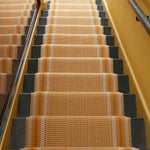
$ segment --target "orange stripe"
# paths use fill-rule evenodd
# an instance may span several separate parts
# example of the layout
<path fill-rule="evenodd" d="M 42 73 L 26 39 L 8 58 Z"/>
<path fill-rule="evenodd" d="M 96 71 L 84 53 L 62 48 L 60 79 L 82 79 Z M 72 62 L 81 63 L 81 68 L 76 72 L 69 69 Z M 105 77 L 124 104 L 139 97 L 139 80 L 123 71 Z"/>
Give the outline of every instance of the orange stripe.
<path fill-rule="evenodd" d="M 51 22 L 49 23 L 54 24 L 54 17 L 51 17 Z"/>
<path fill-rule="evenodd" d="M 43 63 L 43 65 L 44 73 L 47 69 L 47 63 L 44 58 L 42 61 Z"/>
<path fill-rule="evenodd" d="M 96 11 L 92 10 L 92 16 L 95 17 L 96 17 Z"/>
<path fill-rule="evenodd" d="M 121 118 L 119 118 L 120 122 L 119 120 L 120 125 L 118 126 L 123 126 L 124 129 L 125 129 L 125 121 L 123 120 L 122 122 Z M 121 145 L 125 145 L 125 136 L 122 136 L 122 140 L 120 140 L 120 143 Z M 120 128 L 120 135 L 125 135 L 125 131 L 124 133 L 125 130 L 122 130 Z"/>
<path fill-rule="evenodd" d="M 92 0 L 90 0 L 90 4 L 92 5 L 92 3 L 93 5 Z"/>
<path fill-rule="evenodd" d="M 46 44 L 50 43 L 51 45 L 52 41 L 52 35 L 47 35 L 47 39 L 48 43 L 46 43 Z"/>
<path fill-rule="evenodd" d="M 51 16 L 55 16 L 55 10 L 53 8 L 51 15 Z"/>
<path fill-rule="evenodd" d="M 50 25 L 49 30 L 50 33 L 53 33 L 53 26 L 55 25 Z"/>
<path fill-rule="evenodd" d="M 117 106 L 116 99 L 116 95 L 118 94 L 112 93 L 111 100 L 111 114 L 117 115 L 117 112 L 115 107 Z"/>
<path fill-rule="evenodd" d="M 13 35 L 14 37 L 13 38 L 14 44 L 17 44 L 17 35 Z"/>
<path fill-rule="evenodd" d="M 17 34 L 21 34 L 21 27 L 22 26 L 18 25 L 16 31 L 17 29 Z"/>
<path fill-rule="evenodd" d="M 94 25 L 98 25 L 98 22 L 96 17 L 94 17 Z"/>
<path fill-rule="evenodd" d="M 53 9 L 56 9 L 56 3 L 53 4 Z"/>
<path fill-rule="evenodd" d="M 96 34 L 100 34 L 100 29 L 98 25 L 96 25 Z"/>
<path fill-rule="evenodd" d="M 29 4 L 27 4 L 26 7 L 26 9 L 29 9 Z"/>
<path fill-rule="evenodd" d="M 45 45 L 46 54 L 47 54 L 49 49 L 48 45 Z"/>
<path fill-rule="evenodd" d="M 105 51 L 104 46 L 101 46 L 101 56 L 104 57 L 105 55 Z"/>
<path fill-rule="evenodd" d="M 24 16 L 27 16 L 27 10 L 24 10 Z"/>
<path fill-rule="evenodd" d="M 96 10 L 94 8 L 94 4 L 91 4 L 91 9 L 94 10 Z"/>
<path fill-rule="evenodd" d="M 102 43 L 102 36 L 101 35 L 97 35 L 97 40 L 99 45 L 103 44 Z"/>
<path fill-rule="evenodd" d="M 20 24 L 24 24 L 24 17 L 20 17 Z"/>

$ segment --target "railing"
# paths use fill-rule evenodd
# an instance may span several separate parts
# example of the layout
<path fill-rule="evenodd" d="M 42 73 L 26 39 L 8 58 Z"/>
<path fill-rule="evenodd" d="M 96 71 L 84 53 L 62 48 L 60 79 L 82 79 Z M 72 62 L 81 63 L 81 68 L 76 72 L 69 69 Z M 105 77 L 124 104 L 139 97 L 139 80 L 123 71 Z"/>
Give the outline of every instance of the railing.
<path fill-rule="evenodd" d="M 37 7 L 35 9 L 32 19 L 28 32 L 26 38 L 25 44 L 23 50 L 22 56 L 21 56 L 17 71 L 14 79 L 12 87 L 8 95 L 8 96 L 7 100 L 5 104 L 5 108 L 3 110 L 1 118 L 0 131 L 0 140 L 2 137 L 3 133 L 6 123 L 9 113 L 10 109 L 15 93 L 19 77 L 20 77 L 20 75 L 24 61 L 27 51 L 31 38 L 32 33 L 34 28 L 34 25 L 36 20 L 40 5 L 40 0 L 37 0 Z"/>
<path fill-rule="evenodd" d="M 142 23 L 145 29 L 149 35 L 150 37 L 150 23 L 147 17 L 146 16 L 135 1 L 133 0 L 128 0 L 129 3 L 135 12 L 139 21 Z"/>

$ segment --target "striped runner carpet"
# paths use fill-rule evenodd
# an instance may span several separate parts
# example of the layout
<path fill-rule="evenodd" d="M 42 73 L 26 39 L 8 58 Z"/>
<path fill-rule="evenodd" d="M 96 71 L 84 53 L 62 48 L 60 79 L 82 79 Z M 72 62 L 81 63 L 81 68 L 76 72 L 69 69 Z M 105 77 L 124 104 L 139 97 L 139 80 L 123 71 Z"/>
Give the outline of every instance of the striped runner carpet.
<path fill-rule="evenodd" d="M 31 57 L 28 61 L 28 72 L 24 77 L 23 93 L 19 94 L 18 117 L 26 117 L 22 120 L 24 128 L 22 141 L 24 143 L 16 146 L 12 141 L 11 146 L 12 149 L 19 148 L 22 150 L 133 150 L 138 148 L 134 148 L 132 133 L 132 117 L 135 117 L 134 105 L 129 111 L 133 111 L 133 115 L 129 114 L 126 106 L 130 104 L 134 96 L 129 94 L 128 77 L 123 74 L 123 63 L 121 59 L 118 59 L 118 49 L 114 45 L 114 36 L 111 35 L 111 29 L 108 25 L 108 20 L 101 4 L 101 0 L 52 0 L 47 2 L 47 9 L 42 11 L 34 41 L 31 52 Z M 12 41 L 16 41 L 12 37 Z M 15 12 L 18 14 L 22 12 Z M 5 40 L 0 42 L 7 42 Z M 12 133 L 16 131 L 14 129 Z"/>

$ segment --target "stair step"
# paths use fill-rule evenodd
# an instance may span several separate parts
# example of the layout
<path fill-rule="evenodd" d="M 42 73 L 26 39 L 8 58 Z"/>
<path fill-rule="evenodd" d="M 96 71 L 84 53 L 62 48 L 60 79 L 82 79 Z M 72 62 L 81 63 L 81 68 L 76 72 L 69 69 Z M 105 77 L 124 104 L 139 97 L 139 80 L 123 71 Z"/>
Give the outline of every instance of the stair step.
<path fill-rule="evenodd" d="M 108 142 L 101 143 L 104 141 L 109 140 L 113 140 L 109 137 L 112 137 L 111 133 L 112 127 L 115 128 L 118 133 L 117 135 L 120 142 L 124 142 L 118 145 L 122 147 L 126 146 L 130 147 L 131 146 L 140 148 L 142 150 L 146 150 L 145 137 L 145 133 L 144 120 L 138 118 L 134 119 L 134 118 L 130 119 L 125 117 L 89 117 L 83 116 L 79 117 L 64 117 L 58 116 L 60 117 L 56 117 L 52 116 L 54 117 L 31 117 L 27 118 L 27 120 L 24 118 L 14 118 L 12 123 L 11 140 L 11 144 L 10 149 L 17 149 L 21 148 L 25 146 L 25 135 L 26 137 L 26 146 L 30 147 L 32 144 L 32 147 L 38 147 L 40 146 L 40 142 L 41 135 L 39 131 L 42 130 L 43 134 L 45 135 L 43 141 L 48 140 L 46 141 L 44 146 L 42 144 L 42 147 L 46 146 L 60 146 L 66 147 L 64 146 L 75 147 L 88 147 L 89 145 L 88 138 L 88 134 L 91 134 L 90 139 L 91 137 L 90 143 L 90 147 L 94 146 L 95 147 L 101 147 L 103 144 L 103 147 L 108 147 Z M 126 134 L 123 136 L 119 135 L 119 129 L 122 129 L 122 131 L 126 130 L 130 131 L 128 133 L 128 135 Z M 125 145 L 125 135 L 130 137 L 131 138 L 128 138 L 129 145 Z M 30 123 L 32 123 L 32 130 L 30 130 Z M 43 128 L 48 129 L 50 128 L 49 132 Z M 106 135 L 105 130 L 107 130 L 107 134 Z M 82 140 L 82 135 L 84 138 L 84 140 Z M 32 141 L 28 139 L 30 139 L 31 136 Z M 67 139 L 69 140 L 67 145 Z M 41 122 L 42 124 L 43 127 L 41 127 Z M 125 123 L 126 121 L 126 127 L 125 125 L 124 127 Z M 110 148 L 112 146 L 110 145 L 109 145 Z M 116 127 L 115 125 L 117 125 L 117 129 Z M 77 138 L 78 140 L 74 139 Z M 69 138 L 66 137 L 69 136 Z M 121 124 L 118 123 L 120 122 Z M 97 140 L 100 139 L 102 140 Z M 50 141 L 52 142 L 47 142 Z"/>
<path fill-rule="evenodd" d="M 12 83 L 14 76 L 13 74 L 0 73 L 0 88 L 1 86 L 0 90 L 0 94 L 4 94 L 8 93 L 12 84 Z"/>
<path fill-rule="evenodd" d="M 72 3 L 68 4 L 58 3 L 53 4 L 55 3 L 49 5 L 48 4 L 46 8 L 47 10 L 50 9 L 56 9 L 56 6 L 58 10 L 65 10 L 63 9 L 68 10 L 89 10 L 93 9 L 96 10 L 103 11 L 103 5 L 99 4 L 93 4 L 92 8 L 90 5 L 91 4 L 70 4 Z"/>
<path fill-rule="evenodd" d="M 25 41 L 26 40 L 22 37 L 25 36 L 27 35 L 13 34 L 8 35 L 10 34 L 1 34 L 0 37 L 0 45 L 24 45 Z"/>
<path fill-rule="evenodd" d="M 22 4 L 27 3 L 27 0 L 20 0 L 22 1 L 14 0 L 6 0 L 8 1 L 4 0 L 1 0 L 0 3 L 1 4 Z M 34 3 L 34 0 L 30 0 L 28 3 Z"/>
<path fill-rule="evenodd" d="M 0 60 L 0 73 L 5 73 L 12 74 L 16 73 L 18 67 L 19 61 L 19 59 L 7 58 L 5 58 L 1 57 Z"/>
<path fill-rule="evenodd" d="M 102 26 L 84 25 L 81 26 L 77 25 L 61 25 L 55 24 L 57 25 L 45 25 L 47 26 L 42 25 L 38 26 L 37 29 L 37 34 L 43 34 L 47 33 L 46 34 L 50 33 L 65 34 L 98 34 L 111 35 L 111 27 L 107 26 Z M 55 31 L 54 29 L 55 27 Z"/>
<path fill-rule="evenodd" d="M 93 20 L 92 16 L 91 18 L 89 17 L 79 17 L 81 18 L 73 17 L 75 18 L 69 17 L 71 18 L 67 17 L 68 18 L 63 17 L 41 17 L 39 21 L 39 25 L 45 25 L 49 23 L 49 21 L 52 25 L 53 22 L 52 21 L 56 18 L 57 22 L 57 24 L 62 24 L 69 25 L 67 24 L 74 25 L 93 25 Z M 94 25 L 97 25 L 108 26 L 108 19 L 106 18 L 100 18 L 102 19 L 98 18 L 95 18 L 95 23 Z M 29 19 L 29 24 L 31 20 L 32 19 Z"/>
<path fill-rule="evenodd" d="M 0 34 L 27 34 L 29 27 L 30 26 L 18 25 L 7 25 L 5 26 L 0 26 Z"/>
<path fill-rule="evenodd" d="M 108 115 L 124 115 L 128 117 L 136 118 L 136 101 L 135 94 L 124 94 L 118 93 L 104 92 L 106 93 L 100 92 L 87 92 L 89 93 L 83 92 L 41 92 L 35 92 L 33 93 L 20 93 L 19 96 L 18 111 L 17 116 L 20 117 L 27 117 L 31 115 L 38 115 L 36 116 L 44 115 L 57 116 L 78 115 L 101 116 Z M 43 110 L 44 106 L 42 105 L 43 101 L 47 101 L 47 102 L 46 106 L 49 111 L 45 114 Z M 30 112 L 30 108 L 34 109 L 35 102 L 36 100 L 36 108 L 38 108 L 37 112 L 36 113 Z M 118 111 L 120 107 L 122 107 L 122 111 Z M 108 111 L 108 106 L 110 107 L 109 112 Z M 87 107 L 87 103 L 89 104 Z M 66 111 L 69 110 L 69 112 Z M 31 104 L 32 101 L 32 106 Z"/>
<path fill-rule="evenodd" d="M 65 72 L 76 73 L 83 73 L 81 72 L 88 73 L 112 73 L 123 74 L 123 60 L 116 59 L 102 58 L 90 58 L 84 57 L 86 58 L 79 57 L 75 58 L 71 57 L 64 58 L 66 57 L 53 57 L 51 58 L 38 58 L 40 59 L 34 58 L 33 60 L 33 58 L 28 60 L 28 73 L 47 72 L 56 72 L 61 73 Z"/>
<path fill-rule="evenodd" d="M 29 3 L 23 4 L 10 4 L 6 3 L 8 4 L 1 4 L 0 6 L 0 10 L 23 10 L 24 8 L 28 10 L 34 9 L 34 4 L 27 4 Z"/>
<path fill-rule="evenodd" d="M 104 11 L 88 10 L 59 10 L 55 9 L 51 10 L 51 9 L 49 10 L 43 10 L 41 14 L 42 17 L 53 16 L 55 16 L 55 12 L 57 12 L 57 16 L 73 17 L 99 17 L 104 18 L 106 17 L 106 13 Z"/>
<path fill-rule="evenodd" d="M 23 46 L 11 45 L 0 45 L 0 51 L 1 49 L 0 57 L 5 58 L 15 58 L 13 59 L 20 58 L 21 57 L 23 49 Z"/>
<path fill-rule="evenodd" d="M 101 45 L 105 45 L 114 46 L 114 36 L 110 35 L 96 35 L 98 34 L 93 35 L 89 34 L 90 35 L 83 34 L 77 35 L 79 34 L 72 34 L 74 35 L 68 34 L 46 34 L 42 35 L 42 34 L 40 35 L 35 35 L 34 43 L 35 45 L 48 44 L 71 44 L 69 45 L 75 44 L 75 45 L 80 43 L 82 45 L 98 45 L 96 44 Z"/>
<path fill-rule="evenodd" d="M 105 74 L 95 73 L 92 74 L 88 73 L 82 74 L 84 73 L 38 73 L 34 74 L 25 74 L 24 77 L 23 93 L 28 93 L 36 91 L 47 91 L 51 90 L 54 92 L 78 92 L 92 92 L 90 91 L 100 92 L 104 91 L 111 92 L 109 91 L 118 92 L 129 93 L 129 82 L 128 75 Z M 103 87 L 103 82 L 109 83 L 107 84 L 111 86 L 105 87 Z M 50 78 L 52 78 L 54 79 L 50 82 Z M 42 86 L 39 84 L 43 83 Z M 108 81 L 108 77 L 110 78 Z M 48 84 L 49 81 L 50 83 Z M 44 78 L 44 82 L 43 80 Z"/>
<path fill-rule="evenodd" d="M 72 147 L 74 148 L 70 147 L 58 147 L 60 148 L 56 147 L 42 147 L 42 150 L 105 150 L 103 149 L 108 150 L 121 150 L 119 149 L 126 150 L 138 150 L 138 149 L 130 147 L 106 147 L 104 148 L 98 147 L 94 148 L 96 147 L 83 147 L 85 148 L 79 147 Z M 35 148 L 26 148 L 20 150 L 38 150 L 40 149 L 33 147 Z"/>
<path fill-rule="evenodd" d="M 79 0 L 75 0 L 77 1 L 71 0 L 64 0 L 66 1 L 62 0 L 60 0 L 55 2 L 51 1 L 48 1 L 47 4 L 48 5 L 52 3 L 56 3 L 59 2 L 61 4 L 86 4 L 84 5 L 89 4 L 96 4 L 100 5 L 102 1 L 100 0 L 91 0 L 93 1 L 89 0 L 91 1 Z"/>
<path fill-rule="evenodd" d="M 26 17 L 18 17 L 20 18 L 16 17 L 5 17 L 7 18 L 4 17 L 0 17 L 0 25 L 9 25 L 7 24 L 12 25 L 29 25 L 28 20 L 30 18 Z M 32 19 L 31 17 L 30 20 Z"/>
<path fill-rule="evenodd" d="M 0 10 L 0 17 L 24 17 L 22 16 L 26 17 L 24 16 L 29 17 L 31 16 L 31 11 L 35 12 L 33 11 L 35 10 L 10 10 L 12 11 L 6 10 Z"/>
<path fill-rule="evenodd" d="M 36 45 L 32 46 L 31 56 L 32 58 L 47 57 L 81 57 L 103 57 L 118 58 L 118 47 L 112 46 L 108 46 L 90 45 L 62 45 L 51 44 L 47 45 Z"/>

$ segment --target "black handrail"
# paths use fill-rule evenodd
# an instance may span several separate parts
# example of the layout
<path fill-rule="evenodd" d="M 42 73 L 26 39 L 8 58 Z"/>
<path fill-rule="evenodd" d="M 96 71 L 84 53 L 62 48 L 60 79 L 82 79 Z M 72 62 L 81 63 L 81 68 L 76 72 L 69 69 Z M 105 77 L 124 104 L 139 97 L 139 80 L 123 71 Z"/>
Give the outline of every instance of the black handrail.
<path fill-rule="evenodd" d="M 135 1 L 133 0 L 128 0 L 129 3 L 135 12 L 139 20 L 140 22 L 141 20 L 141 22 L 148 33 L 150 37 L 150 23 L 146 16 Z"/>
<path fill-rule="evenodd" d="M 1 118 L 0 131 L 0 140 L 1 140 L 6 123 L 9 113 L 10 108 L 13 100 L 17 85 L 23 65 L 27 51 L 31 38 L 33 31 L 36 20 L 40 5 L 40 0 L 37 0 L 37 9 L 36 7 L 32 18 L 32 19 L 28 32 L 26 37 L 25 44 L 24 46 L 22 55 L 20 59 L 18 67 L 13 83 L 12 87 L 8 95 L 7 102 L 6 106 L 5 104 L 5 109 L 3 109 L 3 112 L 1 117 L 2 119 Z"/>

